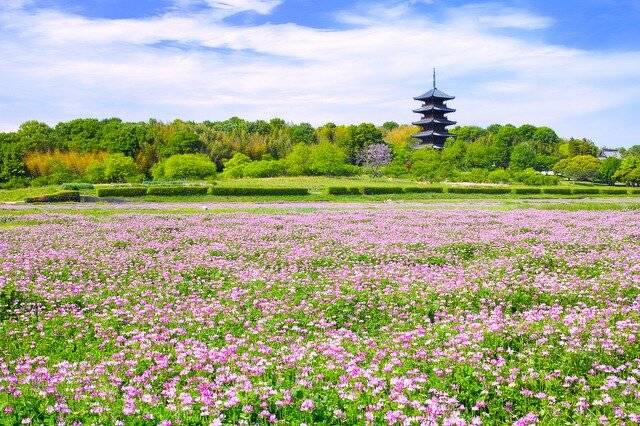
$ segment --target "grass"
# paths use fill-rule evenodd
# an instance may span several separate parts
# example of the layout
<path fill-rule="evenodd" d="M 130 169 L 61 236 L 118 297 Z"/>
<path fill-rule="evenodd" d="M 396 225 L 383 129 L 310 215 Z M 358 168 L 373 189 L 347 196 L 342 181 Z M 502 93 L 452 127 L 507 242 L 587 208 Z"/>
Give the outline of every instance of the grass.
<path fill-rule="evenodd" d="M 453 193 L 415 192 L 399 194 L 337 195 L 326 194 L 329 187 L 397 187 L 418 189 L 433 187 L 434 184 L 405 179 L 381 177 L 377 178 L 366 176 L 344 177 L 301 176 L 299 177 L 250 178 L 222 180 L 216 181 L 216 187 L 224 188 L 231 187 L 280 188 L 290 187 L 309 188 L 311 195 L 303 196 L 222 196 L 206 195 L 184 196 L 145 196 L 136 198 L 137 201 L 162 202 L 232 202 L 321 201 L 359 202 L 366 201 L 373 202 L 391 200 L 397 201 L 404 200 L 418 201 L 423 200 L 493 199 L 559 199 L 601 198 L 615 196 L 632 198 L 625 194 L 531 194 L 530 191 L 520 189 L 521 185 L 509 186 L 518 190 L 521 194 L 485 194 Z M 0 202 L 19 202 L 29 197 L 40 196 L 58 192 L 62 186 L 46 186 L 7 190 L 0 190 Z M 96 196 L 96 189 L 82 189 L 80 195 Z M 572 182 L 562 182 L 558 187 L 584 187 Z M 601 186 L 592 186 L 597 189 Z"/>

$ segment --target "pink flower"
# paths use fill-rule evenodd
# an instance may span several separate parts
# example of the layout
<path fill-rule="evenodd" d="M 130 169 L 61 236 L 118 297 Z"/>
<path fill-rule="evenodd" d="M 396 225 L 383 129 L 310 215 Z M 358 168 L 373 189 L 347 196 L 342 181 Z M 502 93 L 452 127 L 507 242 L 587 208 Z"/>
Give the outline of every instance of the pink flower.
<path fill-rule="evenodd" d="M 311 411 L 313 410 L 315 406 L 313 401 L 309 399 L 307 399 L 303 401 L 301 405 L 301 410 L 306 412 L 307 411 Z"/>

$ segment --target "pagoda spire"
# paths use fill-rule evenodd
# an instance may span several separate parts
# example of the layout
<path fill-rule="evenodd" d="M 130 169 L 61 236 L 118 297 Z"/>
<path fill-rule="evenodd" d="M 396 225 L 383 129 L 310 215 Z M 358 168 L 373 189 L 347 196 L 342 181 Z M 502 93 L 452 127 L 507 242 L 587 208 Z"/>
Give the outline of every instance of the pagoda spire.
<path fill-rule="evenodd" d="M 436 69 L 433 67 L 433 89 L 420 96 L 413 98 L 423 102 L 423 106 L 413 111 L 422 115 L 422 119 L 412 124 L 419 126 L 421 131 L 412 137 L 419 141 L 418 145 L 425 146 L 431 146 L 438 149 L 442 148 L 447 138 L 451 137 L 446 128 L 457 123 L 449 120 L 445 115 L 456 110 L 447 107 L 446 102 L 456 98 L 437 89 L 436 84 Z"/>

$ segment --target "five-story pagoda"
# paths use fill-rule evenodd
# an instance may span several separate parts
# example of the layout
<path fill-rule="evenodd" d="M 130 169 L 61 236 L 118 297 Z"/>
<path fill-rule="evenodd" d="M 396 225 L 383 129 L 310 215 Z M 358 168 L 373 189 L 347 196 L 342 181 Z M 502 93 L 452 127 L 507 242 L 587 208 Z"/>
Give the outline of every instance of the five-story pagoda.
<path fill-rule="evenodd" d="M 441 91 L 436 88 L 436 75 L 434 68 L 433 79 L 433 89 L 420 96 L 414 98 L 415 100 L 422 101 L 424 104 L 413 112 L 424 115 L 419 121 L 413 123 L 421 128 L 420 132 L 412 137 L 419 140 L 419 145 L 428 146 L 432 146 L 438 149 L 442 148 L 447 138 L 451 137 L 446 127 L 457 123 L 447 119 L 446 114 L 454 112 L 456 110 L 447 107 L 445 102 L 456 98 Z"/>

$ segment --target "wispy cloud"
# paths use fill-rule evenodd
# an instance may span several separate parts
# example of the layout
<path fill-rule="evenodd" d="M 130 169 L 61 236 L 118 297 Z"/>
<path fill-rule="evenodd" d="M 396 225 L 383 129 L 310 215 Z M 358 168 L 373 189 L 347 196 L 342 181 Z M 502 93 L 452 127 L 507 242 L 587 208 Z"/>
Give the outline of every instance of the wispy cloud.
<path fill-rule="evenodd" d="M 411 120 L 411 98 L 430 84 L 430 68 L 439 67 L 444 88 L 458 95 L 456 119 L 462 123 L 487 125 L 493 122 L 552 124 L 566 135 L 585 136 L 600 140 L 603 144 L 632 143 L 619 131 L 620 124 L 603 123 L 616 129 L 593 126 L 593 121 L 626 104 L 632 104 L 640 94 L 640 52 L 595 52 L 550 45 L 496 29 L 540 30 L 552 24 L 552 20 L 520 10 L 492 6 L 490 11 L 477 6 L 451 9 L 442 21 L 415 14 L 413 1 L 388 3 L 340 14 L 342 20 L 353 25 L 341 30 L 326 30 L 291 24 L 266 24 L 240 27 L 225 23 L 225 16 L 247 10 L 267 14 L 281 2 L 265 0 L 208 1 L 210 7 L 189 12 L 184 7 L 160 16 L 141 19 L 94 19 L 54 10 L 7 7 L 6 1 L 0 15 L 0 61 L 1 125 L 10 128 L 31 117 L 51 121 L 81 116 L 118 116 L 134 120 L 150 118 L 222 119 L 235 114 L 251 118 L 278 116 L 294 121 L 335 122 Z M 590 122 L 589 133 L 583 133 L 580 122 Z M 638 133 L 640 123 L 632 123 Z"/>

